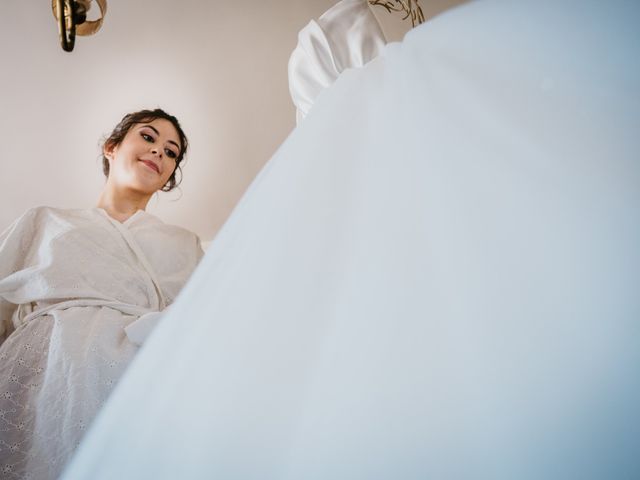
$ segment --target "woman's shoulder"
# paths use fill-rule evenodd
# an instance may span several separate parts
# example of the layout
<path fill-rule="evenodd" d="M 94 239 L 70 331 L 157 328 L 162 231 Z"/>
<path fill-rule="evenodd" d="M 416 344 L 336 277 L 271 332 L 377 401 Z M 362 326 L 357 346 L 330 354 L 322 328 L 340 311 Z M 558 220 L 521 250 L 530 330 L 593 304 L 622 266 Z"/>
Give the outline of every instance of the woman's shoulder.
<path fill-rule="evenodd" d="M 4 230 L 0 231 L 0 246 L 3 248 L 13 244 L 20 245 L 23 249 L 43 242 L 58 234 L 60 230 L 64 229 L 66 225 L 75 223 L 68 219 L 73 215 L 73 211 L 46 206 L 37 206 L 28 209 L 8 226 Z"/>
<path fill-rule="evenodd" d="M 15 220 L 12 223 L 7 230 L 15 228 L 18 226 L 32 225 L 40 223 L 43 219 L 50 215 L 51 207 L 43 206 L 36 206 L 28 209 L 21 215 Z"/>
<path fill-rule="evenodd" d="M 92 209 L 71 209 L 48 206 L 44 206 L 37 206 L 29 208 L 20 218 L 36 218 L 59 217 L 86 217 Z"/>
<path fill-rule="evenodd" d="M 95 217 L 94 209 L 71 209 L 48 206 L 36 206 L 28 209 L 9 226 L 7 230 L 13 229 L 17 227 L 24 228 L 38 228 L 48 225 L 69 226 L 88 221 L 91 222 Z"/>
<path fill-rule="evenodd" d="M 155 215 L 143 210 L 139 210 L 135 215 L 147 226 L 151 226 L 169 231 L 178 232 L 185 235 L 196 236 L 196 234 L 184 227 L 170 223 L 164 221 Z"/>
<path fill-rule="evenodd" d="M 201 244 L 199 236 L 187 228 L 166 222 L 146 211 L 138 211 L 137 214 L 139 222 L 134 222 L 147 228 L 151 228 L 156 232 L 161 232 L 175 239 L 180 239 L 187 242 L 194 242 L 199 248 Z"/>
<path fill-rule="evenodd" d="M 184 263 L 190 265 L 195 266 L 204 253 L 202 247 L 200 239 L 198 235 L 184 227 L 165 222 L 152 214 L 145 212 L 139 211 L 133 222 L 128 226 L 147 253 L 153 257 L 153 252 L 158 252 L 160 257 L 175 258 L 176 253 L 185 258 Z"/>

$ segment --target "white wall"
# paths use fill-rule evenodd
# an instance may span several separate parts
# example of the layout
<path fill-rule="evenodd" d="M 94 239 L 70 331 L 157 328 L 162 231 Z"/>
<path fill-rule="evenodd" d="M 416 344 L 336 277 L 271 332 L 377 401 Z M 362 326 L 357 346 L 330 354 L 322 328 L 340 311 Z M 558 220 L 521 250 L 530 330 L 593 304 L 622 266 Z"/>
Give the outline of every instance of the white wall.
<path fill-rule="evenodd" d="M 125 113 L 142 108 L 162 107 L 179 118 L 191 142 L 180 193 L 161 194 L 149 203 L 149 211 L 167 221 L 193 230 L 206 241 L 213 237 L 253 178 L 294 127 L 294 109 L 288 94 L 287 62 L 300 28 L 334 4 L 336 0 L 248 0 L 243 2 L 215 0 L 109 0 L 107 17 L 101 31 L 94 37 L 77 37 L 74 53 L 62 52 L 49 1 L 4 0 L 0 14 L 0 146 L 0 231 L 30 206 L 49 205 L 66 208 L 93 207 L 103 184 L 98 144 Z M 378 8 L 374 10 L 390 40 L 399 40 L 410 25 Z M 422 1 L 427 18 L 462 0 Z"/>

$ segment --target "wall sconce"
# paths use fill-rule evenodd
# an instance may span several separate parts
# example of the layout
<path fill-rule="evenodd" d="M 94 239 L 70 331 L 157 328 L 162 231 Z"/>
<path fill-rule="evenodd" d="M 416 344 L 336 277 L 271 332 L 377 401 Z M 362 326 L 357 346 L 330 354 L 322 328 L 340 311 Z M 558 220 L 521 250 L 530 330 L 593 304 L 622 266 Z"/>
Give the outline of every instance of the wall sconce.
<path fill-rule="evenodd" d="M 70 53 L 74 47 L 76 34 L 82 36 L 86 36 L 94 34 L 99 30 L 102 25 L 107 8 L 106 0 L 95 0 L 100 9 L 100 19 L 87 21 L 87 13 L 90 9 L 92 0 L 52 0 L 52 8 L 54 17 L 57 18 L 62 49 Z"/>

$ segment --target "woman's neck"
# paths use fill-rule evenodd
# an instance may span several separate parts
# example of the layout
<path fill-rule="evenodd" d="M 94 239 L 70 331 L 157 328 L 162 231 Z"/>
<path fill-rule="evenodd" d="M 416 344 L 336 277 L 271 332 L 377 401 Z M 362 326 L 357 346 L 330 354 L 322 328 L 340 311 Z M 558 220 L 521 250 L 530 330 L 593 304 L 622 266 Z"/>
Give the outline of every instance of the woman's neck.
<path fill-rule="evenodd" d="M 105 187 L 100 196 L 97 203 L 97 207 L 103 209 L 112 218 L 120 222 L 124 222 L 139 210 L 145 210 L 150 196 L 143 195 L 132 193 L 127 194 L 119 192 L 114 192 L 111 188 Z"/>

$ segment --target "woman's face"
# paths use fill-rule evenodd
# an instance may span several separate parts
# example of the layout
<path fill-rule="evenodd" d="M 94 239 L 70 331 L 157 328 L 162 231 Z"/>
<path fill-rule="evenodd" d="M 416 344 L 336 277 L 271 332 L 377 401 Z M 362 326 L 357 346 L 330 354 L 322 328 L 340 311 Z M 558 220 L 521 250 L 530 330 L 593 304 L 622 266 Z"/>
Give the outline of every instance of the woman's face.
<path fill-rule="evenodd" d="M 105 155 L 109 162 L 109 174 L 107 182 L 118 189 L 128 189 L 147 195 L 151 195 L 164 186 L 176 168 L 176 160 L 180 153 L 181 149 L 179 137 L 175 127 L 167 119 L 157 119 L 147 122 L 133 125 L 129 130 L 120 144 L 110 149 L 105 149 Z"/>

